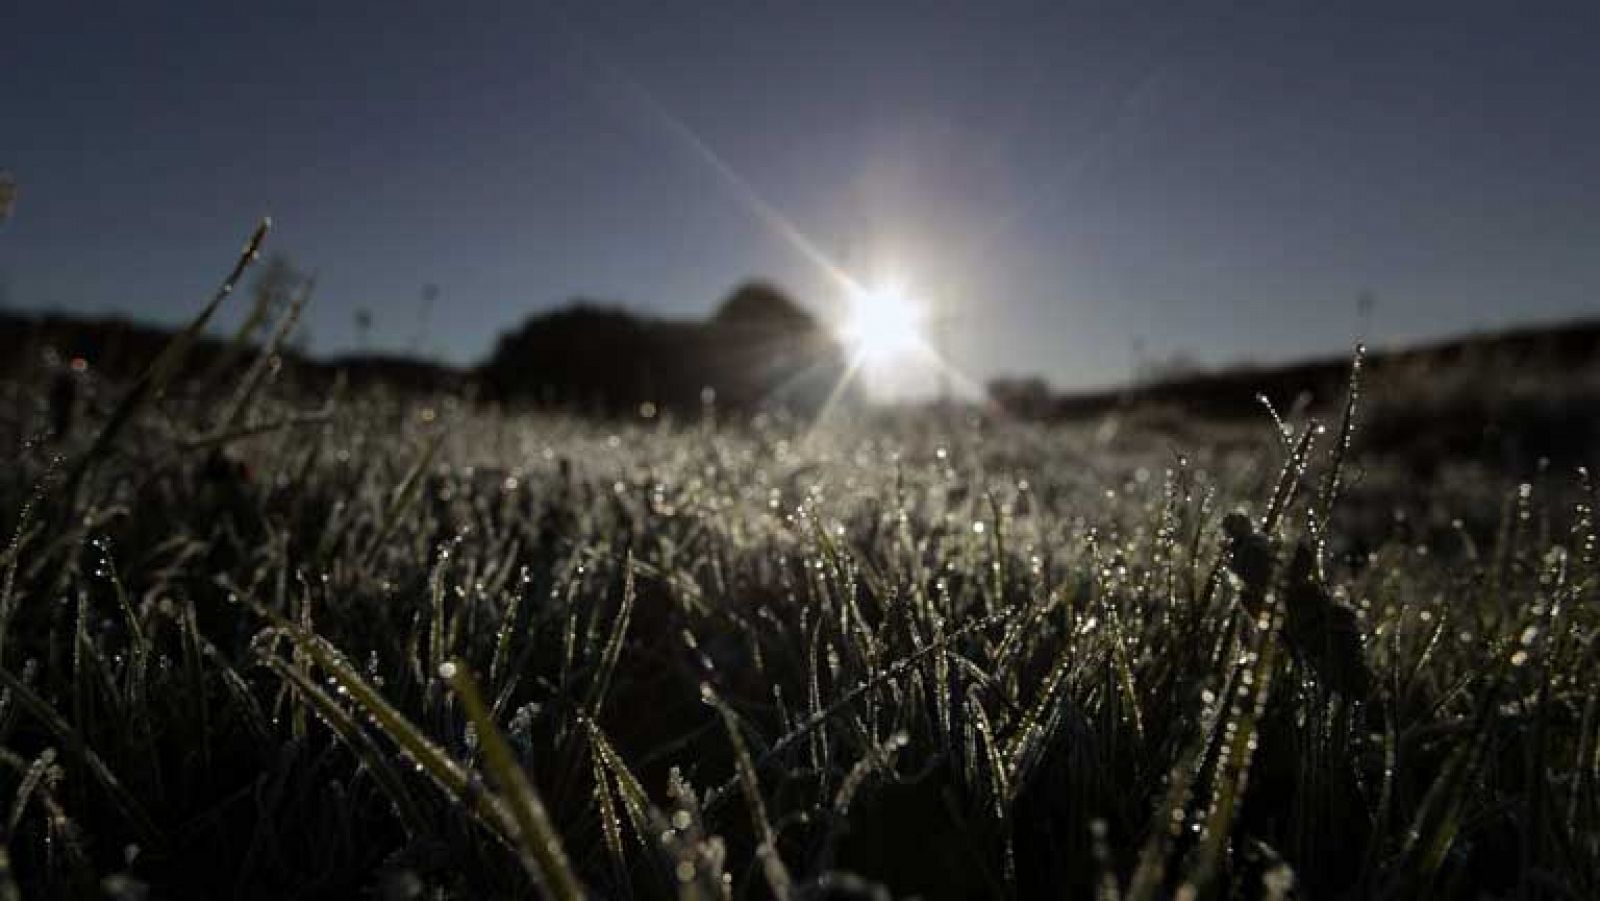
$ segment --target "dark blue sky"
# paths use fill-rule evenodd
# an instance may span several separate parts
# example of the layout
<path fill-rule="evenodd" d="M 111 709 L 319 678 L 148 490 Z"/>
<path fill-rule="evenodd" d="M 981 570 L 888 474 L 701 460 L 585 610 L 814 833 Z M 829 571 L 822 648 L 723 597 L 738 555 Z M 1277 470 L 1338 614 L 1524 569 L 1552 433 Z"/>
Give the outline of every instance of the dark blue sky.
<path fill-rule="evenodd" d="M 308 324 L 316 350 L 352 346 L 356 307 L 375 310 L 374 343 L 403 349 L 416 331 L 421 284 L 441 286 L 425 347 L 460 362 L 480 358 L 501 328 L 581 293 L 668 316 L 702 316 L 741 278 L 768 276 L 821 312 L 834 308 L 837 288 L 757 210 L 764 203 L 852 273 L 898 269 L 916 290 L 955 310 L 949 355 L 973 376 L 1038 371 L 1067 386 L 1124 378 L 1135 338 L 1157 357 L 1182 350 L 1210 363 L 1339 350 L 1356 336 L 1358 293 L 1375 292 L 1374 341 L 1395 343 L 1500 324 L 1600 313 L 1600 3 L 1311 3 L 636 3 L 551 4 L 526 0 L 511 4 L 179 3 L 10 3 L 0 37 L 0 162 L 21 184 L 15 217 L 0 227 L 0 267 L 12 306 L 120 312 L 174 322 L 198 306 L 260 212 L 275 216 L 272 244 L 321 277 Z"/>

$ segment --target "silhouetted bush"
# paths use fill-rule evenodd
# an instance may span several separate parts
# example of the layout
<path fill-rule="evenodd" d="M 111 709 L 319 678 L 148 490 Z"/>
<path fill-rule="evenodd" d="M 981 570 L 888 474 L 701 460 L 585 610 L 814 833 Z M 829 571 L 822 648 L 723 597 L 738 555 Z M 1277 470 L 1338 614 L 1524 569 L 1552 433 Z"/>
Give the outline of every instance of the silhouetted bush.
<path fill-rule="evenodd" d="M 737 288 L 706 322 L 664 321 L 637 316 L 619 307 L 581 300 L 569 306 L 532 317 L 516 330 L 503 334 L 478 375 L 486 396 L 498 401 L 557 406 L 603 415 L 628 415 L 648 403 L 661 410 L 692 411 L 711 401 L 721 410 L 749 412 L 770 406 L 802 413 L 814 412 L 826 399 L 843 372 L 843 352 L 812 316 L 772 285 L 752 281 Z"/>

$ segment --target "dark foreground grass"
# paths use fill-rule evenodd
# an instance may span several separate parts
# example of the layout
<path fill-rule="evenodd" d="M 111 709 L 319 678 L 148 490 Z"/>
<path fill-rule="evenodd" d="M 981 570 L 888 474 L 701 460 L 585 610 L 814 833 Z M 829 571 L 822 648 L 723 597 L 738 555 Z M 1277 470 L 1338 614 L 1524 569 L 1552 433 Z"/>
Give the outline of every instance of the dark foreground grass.
<path fill-rule="evenodd" d="M 0 814 L 5 820 L 0 897 L 579 897 L 1162 897 L 1593 896 L 1600 891 L 1600 776 L 1594 487 L 1574 472 L 1499 485 L 1434 483 L 1425 506 L 1395 505 L 1381 461 L 1361 462 L 1359 416 L 1333 403 L 1328 422 L 1265 423 L 1255 445 L 1169 447 L 1153 438 L 932 417 L 805 428 L 775 420 L 740 426 L 652 421 L 608 425 L 379 396 L 302 398 L 281 382 L 268 354 L 227 383 L 184 384 L 171 360 L 139 386 L 109 386 L 58 444 L 24 440 L 47 422 L 39 384 L 9 384 L 13 457 L 0 488 L 10 540 L 0 560 Z"/>

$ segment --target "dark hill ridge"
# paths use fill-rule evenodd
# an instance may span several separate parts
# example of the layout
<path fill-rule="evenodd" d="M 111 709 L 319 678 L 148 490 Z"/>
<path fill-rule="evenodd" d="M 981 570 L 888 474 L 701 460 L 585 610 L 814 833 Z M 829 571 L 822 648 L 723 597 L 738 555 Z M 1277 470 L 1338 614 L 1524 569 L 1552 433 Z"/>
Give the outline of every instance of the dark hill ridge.
<path fill-rule="evenodd" d="M 175 334 L 175 329 L 116 317 L 78 317 L 56 313 L 32 314 L 0 310 L 0 373 L 13 378 L 25 377 L 57 361 L 83 358 L 98 375 L 114 381 L 136 378 Z M 381 385 L 400 391 L 421 391 L 453 388 L 467 382 L 468 372 L 435 362 L 399 354 L 353 353 L 325 357 L 309 356 L 290 349 L 281 349 L 280 355 L 298 379 L 311 383 L 329 382 L 340 372 L 353 385 Z M 185 369 L 191 374 L 211 372 L 219 365 L 240 365 L 249 362 L 250 353 L 236 353 L 229 340 L 210 334 L 201 338 L 190 352 Z"/>
<path fill-rule="evenodd" d="M 705 400 L 713 400 L 718 410 L 750 412 L 767 405 L 803 412 L 819 407 L 844 372 L 844 350 L 812 315 L 772 285 L 754 280 L 735 289 L 706 321 L 673 321 L 640 316 L 620 306 L 581 301 L 531 316 L 520 326 L 502 334 L 485 363 L 469 370 L 397 354 L 351 354 L 319 358 L 288 349 L 280 351 L 288 375 L 306 388 L 324 387 L 341 375 L 351 385 L 409 392 L 471 388 L 480 398 L 508 403 L 554 406 L 586 414 L 631 415 L 643 407 L 697 413 Z M 83 358 L 97 375 L 112 381 L 136 378 L 175 333 L 172 329 L 122 319 L 0 312 L 0 371 L 25 380 L 74 358 Z M 189 375 L 215 377 L 250 361 L 252 354 L 221 337 L 209 336 L 198 341 L 185 363 Z"/>
<path fill-rule="evenodd" d="M 645 401 L 665 409 L 698 407 L 704 387 L 713 387 L 719 409 L 740 410 L 774 398 L 811 408 L 840 372 L 842 350 L 809 314 L 770 286 L 754 282 L 733 292 L 709 321 L 669 321 L 641 317 L 615 306 L 579 303 L 537 315 L 503 335 L 485 364 L 466 370 L 401 355 L 371 354 L 312 358 L 288 350 L 283 354 L 290 376 L 309 389 L 328 385 L 341 372 L 350 384 L 406 392 L 472 389 L 484 398 L 612 415 L 630 415 Z M 1446 457 L 1474 451 L 1520 467 L 1532 460 L 1593 463 L 1600 441 L 1600 319 L 1477 334 L 1406 349 L 1373 351 L 1367 358 L 1364 439 L 1370 446 L 1404 448 L 1412 455 Z M 1245 421 L 1262 417 L 1261 394 L 1283 411 L 1308 398 L 1324 416 L 1332 416 L 1349 375 L 1349 357 L 1329 357 L 1288 364 L 1199 373 L 1106 391 L 1033 395 L 1006 410 L 1022 418 L 1064 421 L 1139 410 L 1184 419 Z M 114 381 L 136 376 L 172 335 L 172 330 L 123 320 L 0 311 L 0 372 L 21 379 L 37 378 L 50 351 L 58 361 L 81 355 L 100 374 Z M 191 373 L 214 373 L 229 362 L 227 341 L 207 337 L 190 357 Z M 233 354 L 235 366 L 250 355 Z"/>
<path fill-rule="evenodd" d="M 1552 325 L 1524 327 L 1495 333 L 1480 333 L 1402 349 L 1369 351 L 1365 363 L 1368 377 L 1376 383 L 1395 379 L 1420 380 L 1509 373 L 1558 379 L 1596 373 L 1600 363 L 1600 320 L 1586 320 Z M 1351 356 L 1333 356 L 1277 365 L 1232 367 L 1218 371 L 1193 373 L 1111 391 L 1060 394 L 1053 398 L 1045 414 L 1055 419 L 1089 415 L 1129 404 L 1175 406 L 1190 414 L 1216 418 L 1254 417 L 1262 412 L 1257 396 L 1264 394 L 1278 404 L 1290 404 L 1303 393 L 1322 400 L 1341 393 L 1350 373 Z"/>
<path fill-rule="evenodd" d="M 1447 461 L 1474 463 L 1495 471 L 1526 475 L 1545 465 L 1568 467 L 1600 462 L 1600 321 L 1584 321 L 1470 336 L 1406 349 L 1374 351 L 1365 358 L 1358 439 L 1364 450 L 1403 458 L 1418 477 L 1428 478 Z M 1330 357 L 1277 366 L 1229 369 L 1134 385 L 1120 391 L 1019 397 L 1020 403 L 998 405 L 1014 417 L 1065 422 L 1111 415 L 1181 430 L 1185 423 L 1264 422 L 1263 396 L 1285 415 L 1303 404 L 1325 421 L 1336 421 L 1351 371 L 1351 357 Z"/>

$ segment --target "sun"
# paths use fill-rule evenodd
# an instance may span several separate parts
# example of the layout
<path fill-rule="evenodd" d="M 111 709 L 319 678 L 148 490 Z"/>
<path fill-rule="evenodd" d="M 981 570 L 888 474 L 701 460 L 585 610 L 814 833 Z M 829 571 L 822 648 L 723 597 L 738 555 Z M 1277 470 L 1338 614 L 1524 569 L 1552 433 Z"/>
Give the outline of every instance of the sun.
<path fill-rule="evenodd" d="M 925 312 L 923 306 L 912 299 L 902 283 L 886 283 L 852 292 L 848 298 L 849 308 L 839 333 L 861 363 L 879 367 L 902 360 L 927 346 L 924 336 Z"/>

